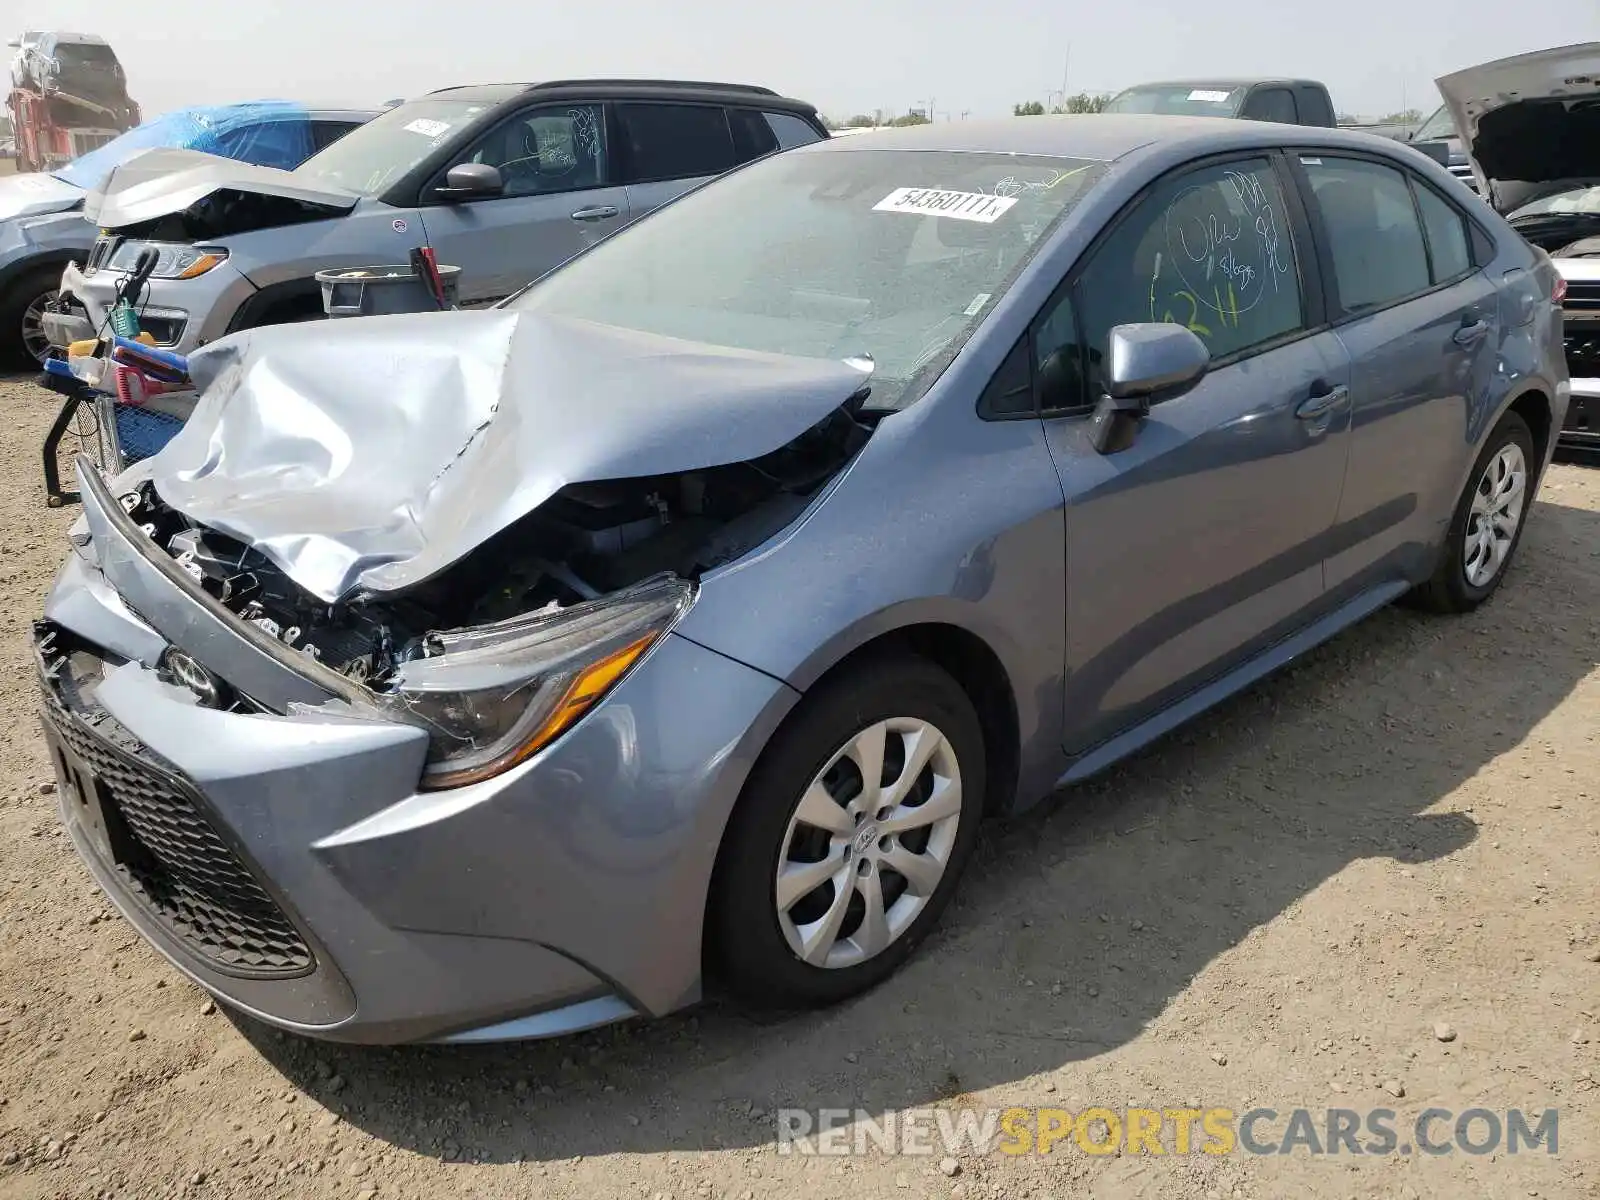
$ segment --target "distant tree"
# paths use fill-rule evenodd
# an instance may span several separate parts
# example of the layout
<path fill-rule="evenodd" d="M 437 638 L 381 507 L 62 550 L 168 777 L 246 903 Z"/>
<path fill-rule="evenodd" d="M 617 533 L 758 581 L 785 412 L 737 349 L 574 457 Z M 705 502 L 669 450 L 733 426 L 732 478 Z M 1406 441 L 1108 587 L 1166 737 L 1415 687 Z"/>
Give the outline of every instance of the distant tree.
<path fill-rule="evenodd" d="M 1029 102 L 1014 104 L 1013 111 L 1015 116 L 1022 116 L 1043 115 L 1046 111 L 1045 105 L 1037 101 L 1029 101 Z"/>
<path fill-rule="evenodd" d="M 898 127 L 916 126 L 930 123 L 930 119 L 926 114 L 919 112 L 910 112 L 901 116 L 897 116 L 888 122 L 889 126 Z"/>
<path fill-rule="evenodd" d="M 1081 92 L 1066 99 L 1065 104 L 1054 109 L 1058 113 L 1079 114 L 1103 112 L 1112 98 L 1110 94 L 1093 94 Z"/>
<path fill-rule="evenodd" d="M 1419 110 L 1413 108 L 1389 114 L 1381 118 L 1379 124 L 1410 124 L 1419 123 L 1422 119 L 1423 114 Z"/>
<path fill-rule="evenodd" d="M 844 124 L 843 128 L 871 128 L 877 125 L 876 118 L 870 115 L 859 114 L 849 118 Z"/>

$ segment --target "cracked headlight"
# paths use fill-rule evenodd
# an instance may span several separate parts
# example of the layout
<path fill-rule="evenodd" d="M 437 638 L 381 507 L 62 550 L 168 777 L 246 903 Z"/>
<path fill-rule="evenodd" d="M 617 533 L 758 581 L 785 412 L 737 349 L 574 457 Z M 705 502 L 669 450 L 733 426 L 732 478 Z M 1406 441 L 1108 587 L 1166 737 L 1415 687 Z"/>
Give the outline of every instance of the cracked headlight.
<path fill-rule="evenodd" d="M 148 248 L 156 251 L 158 258 L 151 277 L 162 279 L 187 279 L 203 275 L 227 259 L 227 251 L 219 247 L 204 247 L 181 244 L 149 242 L 130 240 L 119 244 L 105 265 L 106 269 L 127 273 L 134 270 L 139 255 Z"/>
<path fill-rule="evenodd" d="M 431 742 L 421 787 L 428 789 L 452 788 L 489 779 L 532 757 L 590 710 L 686 611 L 694 596 L 692 584 L 667 574 L 606 597 L 551 612 L 536 612 L 484 626 L 429 634 L 424 656 L 402 664 L 381 701 L 395 718 L 427 728 Z"/>

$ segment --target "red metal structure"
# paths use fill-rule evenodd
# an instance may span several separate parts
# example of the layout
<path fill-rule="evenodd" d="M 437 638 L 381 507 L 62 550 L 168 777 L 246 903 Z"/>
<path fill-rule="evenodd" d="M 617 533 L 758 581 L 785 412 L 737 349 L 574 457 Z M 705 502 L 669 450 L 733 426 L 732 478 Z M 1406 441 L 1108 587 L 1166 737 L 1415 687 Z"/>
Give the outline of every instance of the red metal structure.
<path fill-rule="evenodd" d="M 15 154 L 18 171 L 52 170 L 109 141 L 141 121 L 139 106 L 128 96 L 122 68 L 108 44 L 94 35 L 44 33 L 27 35 L 11 44 L 20 48 L 12 69 L 6 107 L 14 126 Z"/>

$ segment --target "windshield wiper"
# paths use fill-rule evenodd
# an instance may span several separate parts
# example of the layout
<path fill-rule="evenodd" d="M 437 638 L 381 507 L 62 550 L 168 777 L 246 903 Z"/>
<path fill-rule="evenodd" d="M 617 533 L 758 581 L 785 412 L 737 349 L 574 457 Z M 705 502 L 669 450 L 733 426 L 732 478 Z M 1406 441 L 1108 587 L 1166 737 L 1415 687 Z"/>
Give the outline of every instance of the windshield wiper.
<path fill-rule="evenodd" d="M 1575 211 L 1573 212 L 1548 212 L 1522 215 L 1511 219 L 1511 224 L 1515 227 L 1537 223 L 1600 222 L 1600 212 Z"/>

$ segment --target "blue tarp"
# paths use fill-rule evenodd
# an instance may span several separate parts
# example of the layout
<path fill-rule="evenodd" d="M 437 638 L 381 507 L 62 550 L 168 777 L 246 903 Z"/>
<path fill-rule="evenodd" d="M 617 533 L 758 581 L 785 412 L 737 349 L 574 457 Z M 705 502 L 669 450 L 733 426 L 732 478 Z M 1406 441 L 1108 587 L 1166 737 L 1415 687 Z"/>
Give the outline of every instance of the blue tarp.
<path fill-rule="evenodd" d="M 80 157 L 54 173 L 60 179 L 89 191 L 99 184 L 111 170 L 142 150 L 161 148 L 191 149 L 264 166 L 292 169 L 308 158 L 314 149 L 308 111 L 301 105 L 286 101 L 263 101 L 230 105 L 185 108 L 171 112 L 147 122 Z"/>

